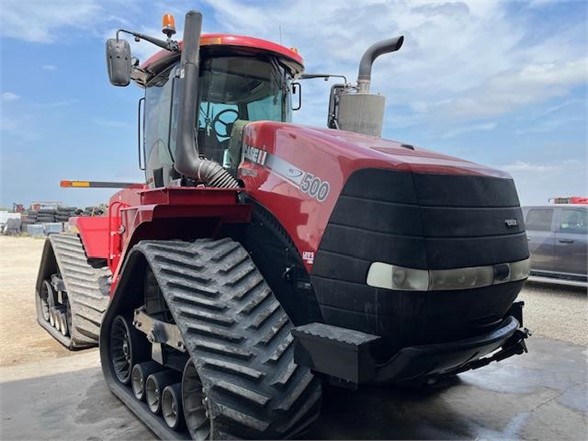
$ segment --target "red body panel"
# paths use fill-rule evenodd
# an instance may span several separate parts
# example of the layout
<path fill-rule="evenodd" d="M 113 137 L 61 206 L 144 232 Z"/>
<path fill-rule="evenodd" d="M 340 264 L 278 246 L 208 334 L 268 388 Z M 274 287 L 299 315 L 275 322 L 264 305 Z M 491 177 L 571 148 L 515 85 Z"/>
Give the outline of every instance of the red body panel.
<path fill-rule="evenodd" d="M 298 65 L 298 73 L 303 72 L 303 59 L 297 52 L 293 50 L 269 41 L 251 37 L 237 35 L 221 34 L 202 34 L 200 42 L 201 46 L 223 45 L 228 46 L 258 49 L 262 52 L 269 52 L 281 57 L 287 58 Z M 173 57 L 175 53 L 165 50 L 161 50 L 148 59 L 141 67 L 147 70 L 153 65 L 169 57 Z M 180 50 L 183 50 L 183 42 L 180 42 Z"/>
<path fill-rule="evenodd" d="M 109 212 L 110 226 L 110 235 L 106 239 L 109 266 L 113 273 L 112 293 L 115 289 L 124 258 L 128 251 L 138 242 L 145 239 L 194 239 L 200 237 L 214 237 L 220 227 L 225 224 L 234 223 L 247 223 L 250 218 L 250 206 L 238 203 L 236 190 L 206 188 L 184 188 L 174 187 L 147 190 L 127 189 L 121 190 L 111 198 Z"/>
<path fill-rule="evenodd" d="M 354 171 L 364 168 L 392 169 L 418 173 L 479 175 L 511 178 L 508 174 L 466 161 L 418 148 L 414 150 L 404 147 L 401 143 L 344 131 L 311 128 L 293 124 L 270 122 L 252 122 L 245 127 L 243 143 L 267 153 L 259 156 L 261 160 L 244 160 L 239 169 L 239 177 L 243 180 L 247 192 L 274 215 L 288 232 L 304 259 L 307 270 L 311 270 L 314 255 L 318 248 L 328 221 L 346 180 Z M 328 183 L 330 188 L 329 194 L 322 202 L 301 191 L 300 187 L 268 166 L 271 155 L 287 162 L 293 177 L 301 172 L 311 174 Z"/>
<path fill-rule="evenodd" d="M 86 254 L 88 258 L 103 259 L 107 259 L 109 254 L 108 244 L 109 232 L 109 228 L 108 217 L 101 216 L 99 217 L 75 217 L 70 219 L 69 222 L 77 231 L 81 238 Z"/>

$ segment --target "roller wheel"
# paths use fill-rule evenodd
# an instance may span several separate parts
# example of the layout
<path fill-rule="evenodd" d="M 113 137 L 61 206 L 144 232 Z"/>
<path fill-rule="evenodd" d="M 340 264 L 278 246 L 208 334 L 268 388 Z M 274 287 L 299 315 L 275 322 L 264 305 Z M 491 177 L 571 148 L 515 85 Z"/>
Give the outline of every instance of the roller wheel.
<path fill-rule="evenodd" d="M 152 374 L 147 379 L 145 389 L 145 393 L 147 404 L 152 413 L 159 414 L 162 408 L 162 395 L 163 391 L 166 387 L 179 381 L 181 377 L 178 372 L 174 371 L 169 370 Z"/>
<path fill-rule="evenodd" d="M 131 374 L 133 363 L 131 331 L 127 319 L 120 315 L 113 320 L 110 337 L 110 353 L 116 377 L 122 384 L 128 384 L 131 378 Z"/>
<path fill-rule="evenodd" d="M 52 327 L 55 327 L 56 320 L 55 309 L 53 308 L 52 307 L 49 311 L 49 322 Z"/>
<path fill-rule="evenodd" d="M 61 319 L 60 321 L 61 314 L 60 310 L 57 308 L 55 308 L 53 312 L 54 316 L 54 327 L 55 327 L 57 331 L 61 331 Z"/>
<path fill-rule="evenodd" d="M 134 396 L 141 401 L 145 400 L 145 384 L 148 377 L 152 374 L 160 371 L 164 369 L 164 367 L 158 363 L 153 361 L 148 361 L 148 362 L 137 364 L 133 367 L 131 384 Z"/>
<path fill-rule="evenodd" d="M 185 421 L 189 432 L 192 439 L 197 441 L 209 439 L 210 437 L 211 427 L 209 415 L 210 411 L 208 403 L 208 399 L 204 393 L 202 382 L 192 361 L 193 360 L 189 360 L 185 367 L 183 374 L 181 390 Z"/>
<path fill-rule="evenodd" d="M 59 327 L 62 335 L 66 336 L 67 334 L 68 336 L 68 326 L 66 312 L 60 310 L 59 315 Z"/>
<path fill-rule="evenodd" d="M 42 283 L 40 292 L 38 296 L 38 301 L 39 301 L 42 318 L 46 321 L 50 321 L 50 299 L 53 295 L 53 291 L 50 281 L 46 280 Z"/>
<path fill-rule="evenodd" d="M 181 383 L 177 383 L 175 384 L 166 386 L 162 393 L 161 404 L 163 418 L 167 425 L 173 430 L 179 430 L 183 425 L 184 417 L 182 407 Z"/>

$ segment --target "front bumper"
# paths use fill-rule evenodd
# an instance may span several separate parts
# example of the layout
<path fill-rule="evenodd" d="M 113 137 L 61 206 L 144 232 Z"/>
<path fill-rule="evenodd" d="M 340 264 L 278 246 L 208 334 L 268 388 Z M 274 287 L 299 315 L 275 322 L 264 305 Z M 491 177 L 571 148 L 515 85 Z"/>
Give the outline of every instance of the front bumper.
<path fill-rule="evenodd" d="M 406 347 L 400 350 L 384 363 L 377 363 L 371 355 L 371 347 L 379 342 L 381 337 L 321 323 L 313 323 L 298 327 L 293 330 L 294 342 L 294 355 L 296 363 L 344 382 L 353 384 L 374 383 L 396 383 L 409 382 L 458 373 L 484 366 L 493 361 L 498 361 L 527 351 L 524 340 L 530 335 L 529 331 L 522 327 L 522 308 L 517 308 L 514 315 L 519 317 L 507 316 L 499 326 L 490 332 L 463 340 L 420 346 Z"/>

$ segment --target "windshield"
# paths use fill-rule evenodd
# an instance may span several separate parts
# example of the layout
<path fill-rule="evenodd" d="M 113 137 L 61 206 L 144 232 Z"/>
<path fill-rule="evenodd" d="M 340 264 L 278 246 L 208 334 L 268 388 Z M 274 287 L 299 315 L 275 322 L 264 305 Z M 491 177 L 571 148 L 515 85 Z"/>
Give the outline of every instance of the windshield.
<path fill-rule="evenodd" d="M 200 87 L 200 106 L 198 127 L 207 131 L 207 136 L 214 132 L 220 141 L 230 136 L 230 127 L 225 127 L 238 119 L 253 121 L 259 120 L 290 121 L 290 107 L 288 97 L 288 80 L 285 70 L 273 59 L 264 60 L 243 56 L 228 56 L 204 59 L 202 63 Z"/>

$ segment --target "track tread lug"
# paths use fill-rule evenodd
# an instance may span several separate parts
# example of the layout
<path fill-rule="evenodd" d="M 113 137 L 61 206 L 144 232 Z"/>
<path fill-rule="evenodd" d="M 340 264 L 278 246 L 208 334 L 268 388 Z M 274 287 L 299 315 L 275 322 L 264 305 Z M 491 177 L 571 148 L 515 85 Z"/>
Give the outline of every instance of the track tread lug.
<path fill-rule="evenodd" d="M 87 258 L 79 236 L 70 234 L 62 233 L 49 236 L 47 240 L 50 244 L 55 259 L 65 286 L 72 313 L 72 325 L 70 329 L 70 336 L 57 339 L 69 349 L 94 346 L 98 345 L 99 331 L 103 314 L 108 304 L 111 273 L 107 268 L 95 268 L 88 264 Z"/>
<path fill-rule="evenodd" d="M 282 438 L 297 434 L 317 418 L 320 405 L 320 381 L 307 369 L 294 364 L 290 321 L 246 251 L 241 245 L 229 238 L 219 240 L 201 239 L 191 243 L 167 242 L 161 246 L 156 241 L 142 242 L 135 247 L 146 257 L 171 312 L 183 336 L 185 345 L 194 361 L 212 405 L 211 413 L 216 434 L 224 434 L 231 438 Z M 173 251 L 178 243 L 178 252 Z"/>

